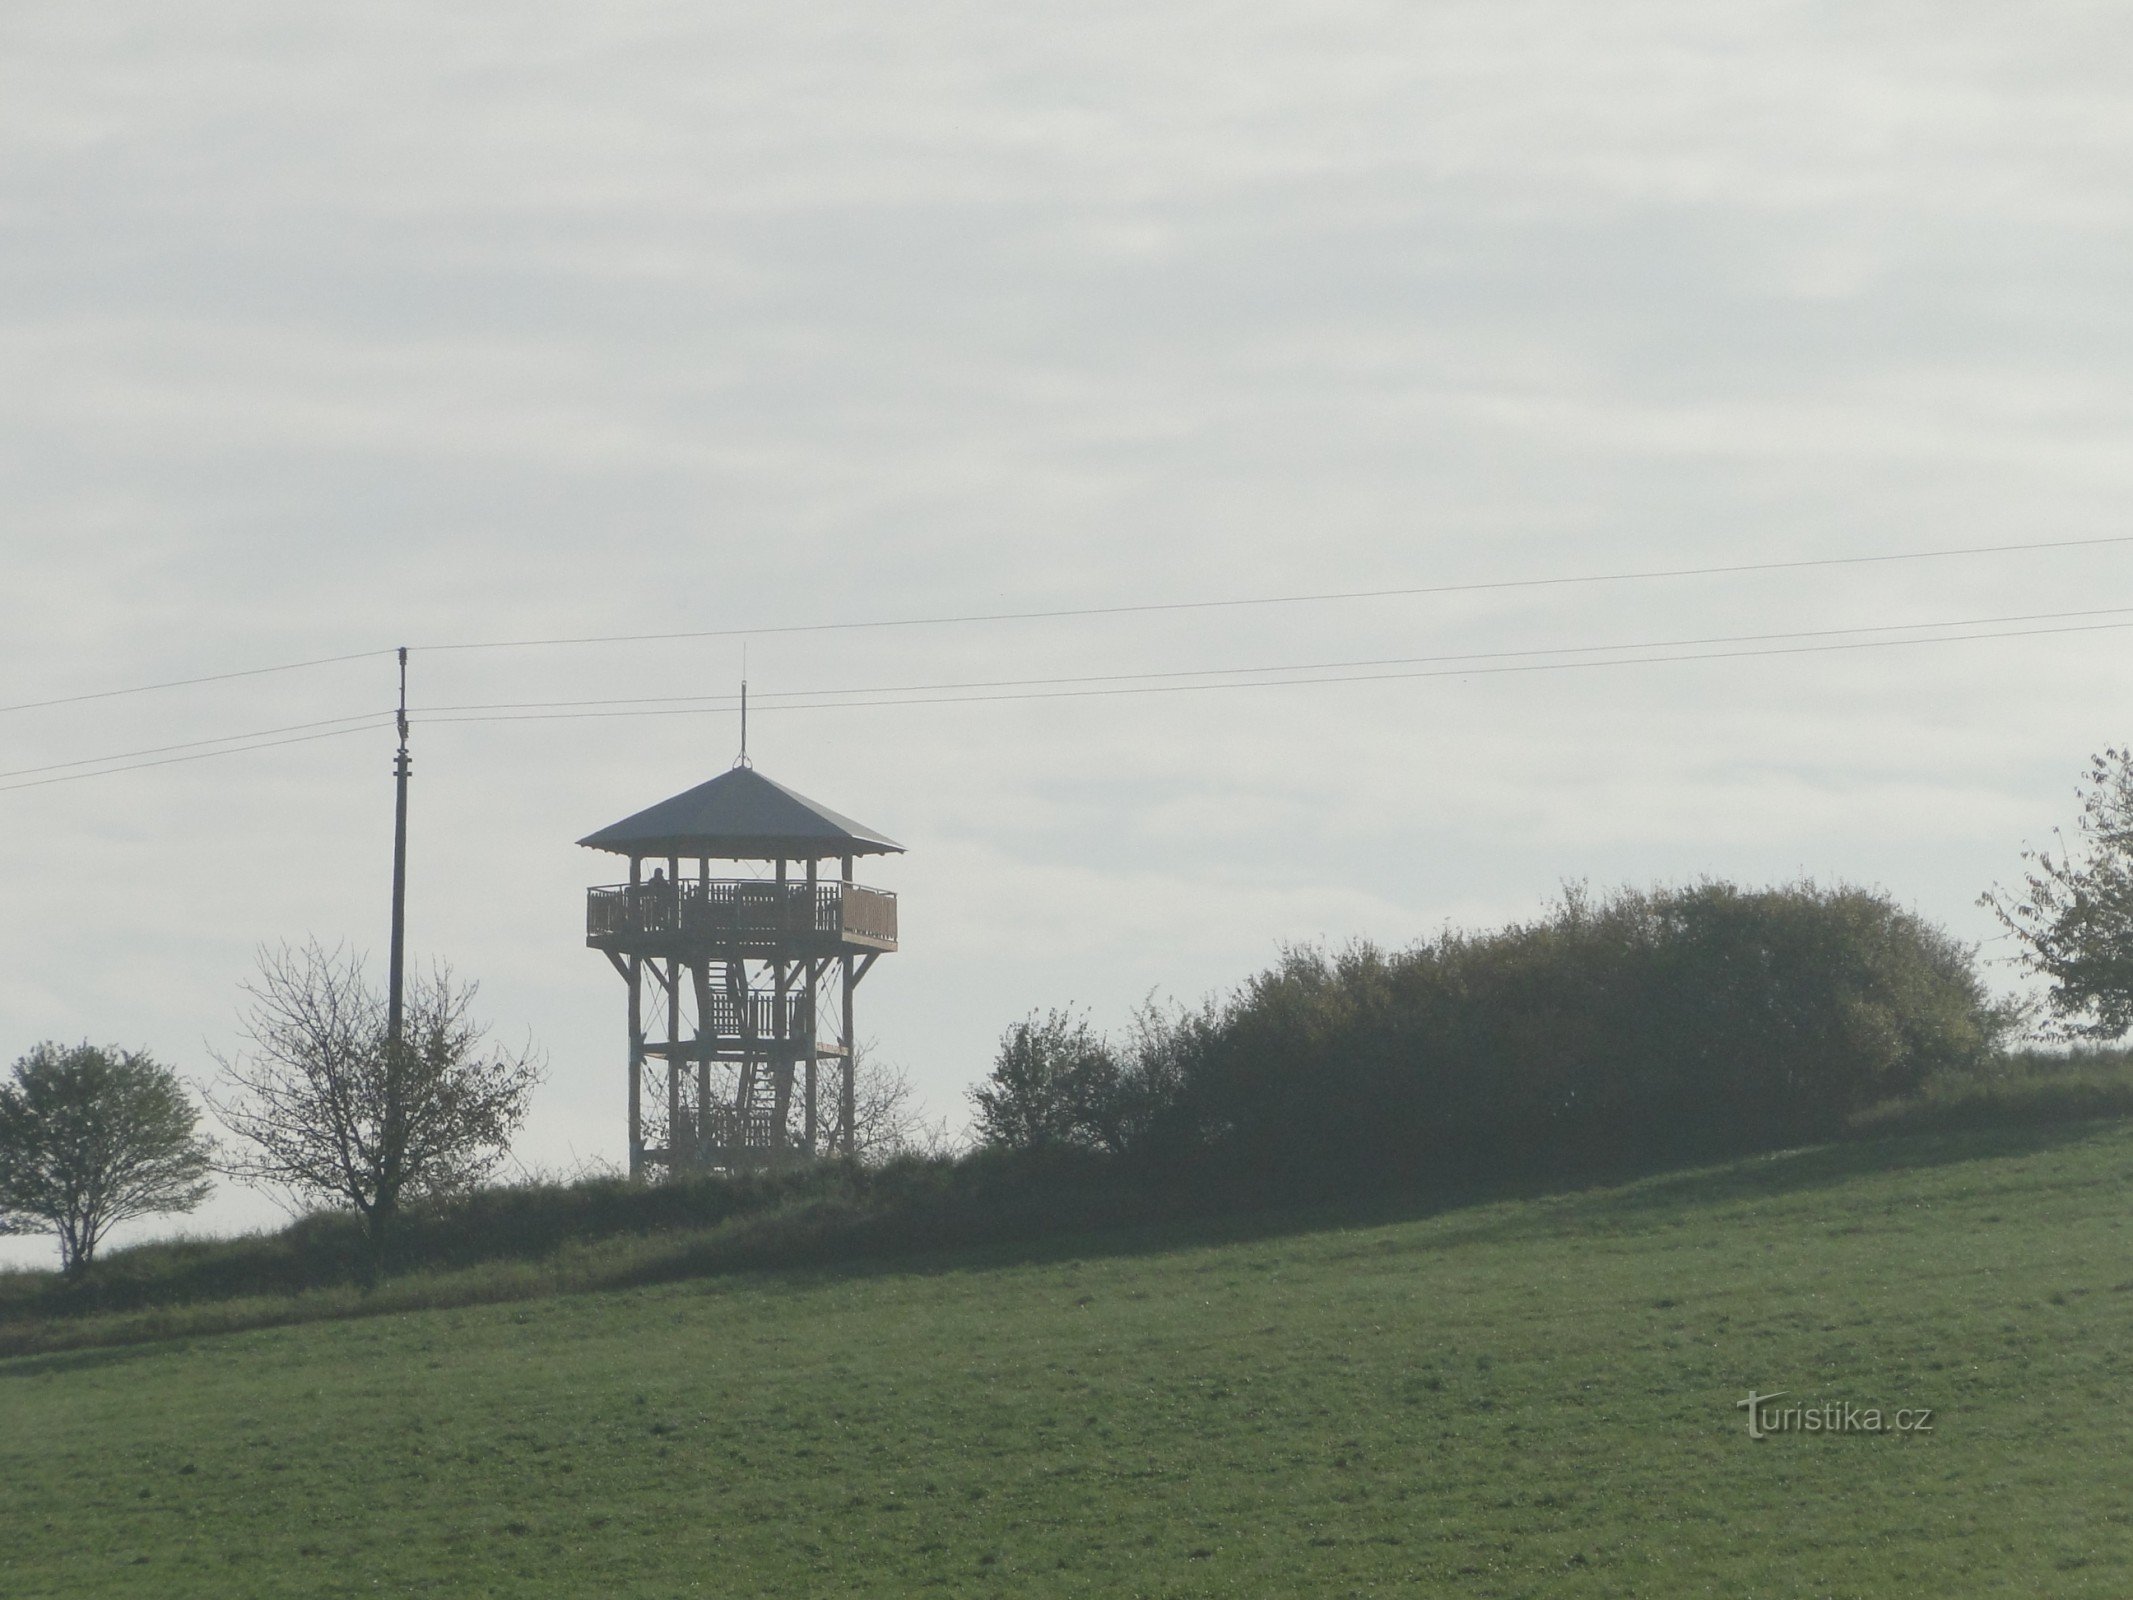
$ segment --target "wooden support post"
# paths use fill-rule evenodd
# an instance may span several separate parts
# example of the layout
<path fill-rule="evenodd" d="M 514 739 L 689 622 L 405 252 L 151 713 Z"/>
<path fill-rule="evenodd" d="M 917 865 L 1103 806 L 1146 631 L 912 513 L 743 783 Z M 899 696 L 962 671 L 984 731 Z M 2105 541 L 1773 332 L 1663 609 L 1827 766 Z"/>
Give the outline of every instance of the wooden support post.
<path fill-rule="evenodd" d="M 708 959 L 699 957 L 691 963 L 695 1009 L 695 1034 L 698 1051 L 695 1114 L 693 1121 L 698 1163 L 704 1161 L 706 1148 L 713 1143 L 714 1128 L 711 1107 L 711 1071 L 710 1052 L 713 1041 L 707 1037 L 711 1013 Z M 700 916 L 709 912 L 709 857 L 698 857 Z"/>
<path fill-rule="evenodd" d="M 665 1066 L 667 1095 L 667 1174 L 670 1179 L 677 1176 L 690 1154 L 684 1131 L 683 1088 L 685 1069 L 680 1058 L 680 975 L 678 958 L 668 957 L 665 974 L 667 1017 Z M 678 859 L 670 855 L 666 863 L 664 894 L 669 901 L 660 914 L 670 937 L 678 938 L 679 902 Z"/>
<path fill-rule="evenodd" d="M 838 1147 L 845 1156 L 855 1155 L 855 1032 L 853 1023 L 854 963 L 850 952 L 840 957 L 842 998 L 840 1024 L 840 1042 L 844 1051 L 839 1067 L 840 1075 L 838 1129 Z"/>
<path fill-rule="evenodd" d="M 642 1080 L 645 1063 L 645 1039 L 642 1020 L 642 979 L 643 957 L 631 956 L 628 965 L 628 1103 L 629 1177 L 639 1181 L 644 1175 L 644 1144 L 642 1122 Z"/>
<path fill-rule="evenodd" d="M 803 1146 L 811 1158 L 819 1153 L 819 1037 L 817 1029 L 817 998 L 824 967 L 812 954 L 803 963 L 805 986 L 800 1003 L 799 1032 L 804 1075 Z M 816 936 L 819 889 L 819 859 L 810 856 L 806 864 L 806 901 L 808 938 L 811 945 Z"/>
<path fill-rule="evenodd" d="M 839 1148 L 848 1157 L 856 1154 L 856 1037 L 853 1013 L 853 996 L 856 983 L 853 958 L 847 949 L 840 957 L 842 985 L 840 1034 L 843 1056 L 840 1065 L 839 1122 Z M 841 858 L 841 877 L 847 897 L 854 878 L 854 856 L 846 855 Z"/>
<path fill-rule="evenodd" d="M 685 1068 L 680 1058 L 680 989 L 678 961 L 669 957 L 666 976 L 667 998 L 667 1048 L 665 1058 L 668 1102 L 667 1161 L 668 1177 L 676 1176 L 685 1159 L 687 1147 L 683 1126 L 682 1087 Z"/>
<path fill-rule="evenodd" d="M 632 1181 L 643 1178 L 644 1156 L 641 1095 L 645 1057 L 642 1018 L 642 958 L 633 954 L 629 959 L 625 975 L 628 983 L 628 1084 L 627 1101 L 629 1170 Z M 631 854 L 629 884 L 634 889 L 641 879 L 641 857 Z"/>
<path fill-rule="evenodd" d="M 774 1165 L 781 1160 L 790 1142 L 788 1127 L 794 1072 L 793 1032 L 788 1015 L 789 966 L 784 953 L 791 939 L 791 907 L 789 898 L 787 858 L 779 857 L 776 862 L 778 906 L 771 980 L 773 1000 L 771 1062 L 773 1097 L 770 1145 Z"/>
<path fill-rule="evenodd" d="M 797 1042 L 788 1011 L 790 965 L 780 958 L 774 965 L 774 1026 L 776 1032 L 774 1078 L 775 1092 L 771 1141 L 773 1149 L 782 1152 L 790 1144 L 789 1117 L 797 1054 Z"/>

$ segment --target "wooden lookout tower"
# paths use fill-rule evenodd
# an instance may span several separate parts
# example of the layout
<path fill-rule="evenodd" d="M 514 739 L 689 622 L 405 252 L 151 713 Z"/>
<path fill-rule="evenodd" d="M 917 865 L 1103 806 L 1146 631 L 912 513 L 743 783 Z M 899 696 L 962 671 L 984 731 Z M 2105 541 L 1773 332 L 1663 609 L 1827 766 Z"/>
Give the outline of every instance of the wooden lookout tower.
<path fill-rule="evenodd" d="M 587 891 L 587 945 L 605 954 L 628 984 L 628 1125 L 632 1177 L 760 1168 L 822 1153 L 852 1153 L 854 1129 L 853 992 L 880 954 L 897 949 L 897 898 L 853 882 L 857 857 L 903 852 L 896 842 L 763 776 L 742 759 L 732 770 L 577 841 L 629 858 L 628 882 Z M 749 876 L 713 876 L 714 864 L 755 864 Z"/>

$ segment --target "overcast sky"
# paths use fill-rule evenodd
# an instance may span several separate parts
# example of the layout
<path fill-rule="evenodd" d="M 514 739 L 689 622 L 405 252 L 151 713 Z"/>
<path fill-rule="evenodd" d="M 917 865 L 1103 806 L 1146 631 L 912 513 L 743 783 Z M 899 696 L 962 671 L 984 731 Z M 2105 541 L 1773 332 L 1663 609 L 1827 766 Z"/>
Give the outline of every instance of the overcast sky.
<path fill-rule="evenodd" d="M 623 985 L 582 939 L 582 890 L 616 871 L 571 841 L 730 765 L 732 712 L 498 723 L 424 721 L 427 707 L 729 693 L 740 639 L 456 651 L 446 643 L 747 629 L 758 768 L 909 846 L 863 875 L 902 895 L 904 944 L 861 988 L 860 1030 L 957 1118 L 1004 1025 L 1070 1003 L 1114 1027 L 1150 992 L 1190 1000 L 1237 983 L 1292 941 L 1412 938 L 1534 915 L 1566 882 L 1849 880 L 1880 886 L 1971 940 L 1996 931 L 1974 899 L 2072 810 L 2086 754 L 2127 737 L 2128 632 L 2102 630 L 1740 659 L 1156 693 L 776 711 L 779 692 L 1277 666 L 1875 628 L 2133 606 L 2133 544 L 1721 576 L 1024 621 L 795 633 L 776 628 L 1790 561 L 2132 535 L 2133 20 L 2118 6 L 1584 4 L 578 5 L 11 2 L 0 17 L 0 702 L 29 701 L 411 644 L 416 707 L 410 948 L 478 979 L 495 1029 L 552 1061 L 521 1156 L 546 1168 L 623 1156 Z M 239 989 L 260 943 L 314 935 L 384 954 L 392 741 L 381 722 L 350 736 L 0 792 L 0 1058 L 48 1037 L 144 1047 L 198 1079 L 235 1043 Z M 380 653 L 335 665 L 0 715 L 6 772 L 383 710 L 392 668 Z M 235 1192 L 191 1226 L 250 1227 L 276 1213 Z"/>

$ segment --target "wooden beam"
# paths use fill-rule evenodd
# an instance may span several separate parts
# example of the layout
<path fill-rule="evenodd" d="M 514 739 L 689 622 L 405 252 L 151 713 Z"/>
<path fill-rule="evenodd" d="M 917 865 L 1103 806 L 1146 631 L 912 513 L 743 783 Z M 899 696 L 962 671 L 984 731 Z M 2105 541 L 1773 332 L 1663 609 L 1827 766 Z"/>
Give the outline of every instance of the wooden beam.
<path fill-rule="evenodd" d="M 680 1153 L 683 1148 L 681 1095 L 682 1075 L 674 1059 L 679 1042 L 679 971 L 670 957 L 666 979 L 668 1053 L 666 1062 L 668 1117 L 669 1179 L 677 1175 Z"/>
<path fill-rule="evenodd" d="M 841 957 L 842 995 L 840 1039 L 844 1051 L 840 1071 L 838 1145 L 841 1153 L 849 1157 L 855 1154 L 855 1100 L 853 994 L 856 984 L 852 956 L 847 953 Z M 846 876 L 850 871 L 850 858 L 846 858 Z"/>
<path fill-rule="evenodd" d="M 627 1112 L 631 1179 L 642 1179 L 645 1156 L 643 1136 L 641 1098 L 644 1061 L 644 1037 L 642 1025 L 642 958 L 632 957 L 626 973 L 629 983 L 628 998 L 629 1063 Z"/>

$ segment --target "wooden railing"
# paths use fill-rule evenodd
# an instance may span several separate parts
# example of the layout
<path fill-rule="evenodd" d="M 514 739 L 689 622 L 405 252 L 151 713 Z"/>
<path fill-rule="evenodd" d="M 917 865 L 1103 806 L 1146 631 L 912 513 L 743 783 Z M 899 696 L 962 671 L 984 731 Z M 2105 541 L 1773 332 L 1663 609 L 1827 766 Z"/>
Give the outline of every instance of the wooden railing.
<path fill-rule="evenodd" d="M 856 885 L 844 886 L 841 910 L 841 930 L 846 935 L 879 942 L 893 948 L 898 938 L 897 902 L 894 894 Z"/>
<path fill-rule="evenodd" d="M 897 935 L 896 897 L 891 893 L 844 882 L 687 878 L 679 880 L 591 888 L 587 898 L 587 940 L 597 945 L 670 937 L 716 943 L 840 942 L 847 939 L 874 947 L 894 948 Z"/>
<path fill-rule="evenodd" d="M 724 1038 L 749 1036 L 762 1039 L 795 1039 L 803 1035 L 808 1018 L 807 1005 L 810 995 L 795 990 L 784 995 L 781 1020 L 778 994 L 751 990 L 745 997 L 745 1009 L 730 989 L 715 988 L 710 991 L 708 1013 L 702 1020 L 702 1032 Z"/>
<path fill-rule="evenodd" d="M 709 1153 L 715 1151 L 729 1156 L 738 1151 L 769 1152 L 774 1142 L 773 1114 L 768 1109 L 752 1108 L 741 1110 L 725 1105 L 709 1107 L 701 1130 Z"/>

